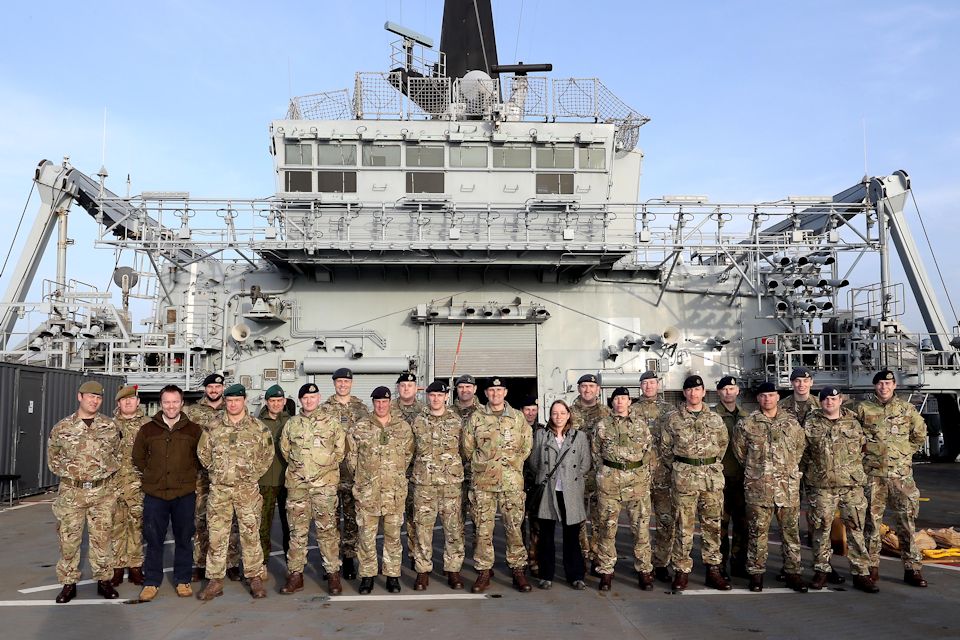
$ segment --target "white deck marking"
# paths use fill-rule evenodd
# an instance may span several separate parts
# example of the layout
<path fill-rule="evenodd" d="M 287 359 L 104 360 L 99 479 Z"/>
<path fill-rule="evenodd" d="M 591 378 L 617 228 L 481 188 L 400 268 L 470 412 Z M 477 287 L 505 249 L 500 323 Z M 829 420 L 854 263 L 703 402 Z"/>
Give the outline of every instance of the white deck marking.
<path fill-rule="evenodd" d="M 112 605 L 123 604 L 127 601 L 123 599 L 106 600 L 104 599 L 75 599 L 68 603 L 57 603 L 52 600 L 14 600 L 0 601 L 0 607 L 6 607 L 23 606 L 27 607 L 50 606 L 62 607 L 67 606 L 100 605 Z"/>
<path fill-rule="evenodd" d="M 435 600 L 476 600 L 487 599 L 490 597 L 485 594 L 478 594 L 466 593 L 464 594 L 447 594 L 425 595 L 398 595 L 394 594 L 374 595 L 345 595 L 331 596 L 325 601 L 329 603 L 342 602 L 394 601 L 412 601 Z"/>
<path fill-rule="evenodd" d="M 766 588 L 760 592 L 752 592 L 744 588 L 736 588 L 732 590 L 725 591 L 721 591 L 713 589 L 698 589 L 678 592 L 679 595 L 688 596 L 707 596 L 730 595 L 748 595 L 753 596 L 757 595 L 780 594 L 793 594 L 797 593 L 791 589 L 783 587 L 776 587 L 772 588 Z M 811 590 L 807 593 L 831 593 L 836 591 L 826 588 L 822 590 Z"/>

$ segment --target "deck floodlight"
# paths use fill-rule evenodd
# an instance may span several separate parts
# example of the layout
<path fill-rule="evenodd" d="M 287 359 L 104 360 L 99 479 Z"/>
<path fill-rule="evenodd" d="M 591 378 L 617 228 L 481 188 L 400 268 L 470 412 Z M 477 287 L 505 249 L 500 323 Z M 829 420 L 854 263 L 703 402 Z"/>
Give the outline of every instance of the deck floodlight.
<path fill-rule="evenodd" d="M 74 324 L 70 324 L 63 329 L 62 334 L 66 337 L 73 338 L 80 334 L 81 330 L 78 326 Z"/>
<path fill-rule="evenodd" d="M 44 346 L 43 339 L 38 337 L 33 340 L 30 344 L 28 348 L 31 352 L 39 352 L 43 350 Z"/>

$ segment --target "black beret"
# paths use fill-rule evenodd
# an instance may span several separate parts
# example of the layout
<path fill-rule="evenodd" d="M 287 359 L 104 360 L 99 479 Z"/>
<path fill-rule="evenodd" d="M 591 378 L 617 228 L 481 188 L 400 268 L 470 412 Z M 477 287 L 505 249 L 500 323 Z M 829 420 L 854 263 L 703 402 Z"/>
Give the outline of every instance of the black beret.
<path fill-rule="evenodd" d="M 765 393 L 777 393 L 777 389 L 775 384 L 771 382 L 763 382 L 758 386 L 756 393 L 758 395 Z"/>
<path fill-rule="evenodd" d="M 697 387 L 703 387 L 704 385 L 703 381 L 701 377 L 697 375 L 691 375 L 684 380 L 683 387 L 684 390 Z"/>
<path fill-rule="evenodd" d="M 812 378 L 812 376 L 807 369 L 802 367 L 798 367 L 791 372 L 790 379 L 791 383 L 794 380 L 801 378 Z"/>
<path fill-rule="evenodd" d="M 239 384 L 233 384 L 226 388 L 223 394 L 224 397 L 246 397 L 246 390 L 244 386 Z"/>
<path fill-rule="evenodd" d="M 333 380 L 344 378 L 351 379 L 353 378 L 353 372 L 348 368 L 339 368 L 333 372 L 332 377 Z"/>
<path fill-rule="evenodd" d="M 305 395 L 315 393 L 319 393 L 318 387 L 313 383 L 306 383 L 299 388 L 298 394 L 298 398 L 301 398 Z"/>
<path fill-rule="evenodd" d="M 455 383 L 456 385 L 465 384 L 469 384 L 476 385 L 476 380 L 473 375 L 467 374 L 463 374 L 456 379 Z"/>
<path fill-rule="evenodd" d="M 537 397 L 532 395 L 528 395 L 523 397 L 519 406 L 522 408 L 529 406 L 538 406 L 539 404 Z"/>
<path fill-rule="evenodd" d="M 618 396 L 630 396 L 629 390 L 625 387 L 616 387 L 611 394 L 611 399 Z"/>
<path fill-rule="evenodd" d="M 652 371 L 646 371 L 640 376 L 639 381 L 642 382 L 649 379 L 654 379 L 654 380 L 658 379 L 656 372 Z"/>
<path fill-rule="evenodd" d="M 597 384 L 598 382 L 597 376 L 594 374 L 585 374 L 579 378 L 577 384 L 588 383 L 593 383 Z"/>
<path fill-rule="evenodd" d="M 214 373 L 207 376 L 204 380 L 202 384 L 204 387 L 211 384 L 224 384 L 224 378 L 222 374 Z"/>
<path fill-rule="evenodd" d="M 392 395 L 390 389 L 384 386 L 377 386 L 372 392 L 370 397 L 374 400 L 383 399 L 391 399 Z"/>
<path fill-rule="evenodd" d="M 839 397 L 841 394 L 840 390 L 836 387 L 832 386 L 825 386 L 819 393 L 819 398 L 821 401 L 829 397 Z"/>
<path fill-rule="evenodd" d="M 404 382 L 416 382 L 416 375 L 410 372 L 405 372 L 399 375 L 397 380 L 397 384 Z"/>
<path fill-rule="evenodd" d="M 426 387 L 426 393 L 449 393 L 449 388 L 445 381 L 439 380 L 435 380 Z"/>
<path fill-rule="evenodd" d="M 889 380 L 896 381 L 895 375 L 892 371 L 885 369 L 877 372 L 873 378 L 873 384 L 876 384 L 883 380 Z"/>
<path fill-rule="evenodd" d="M 505 387 L 501 377 L 493 376 L 490 380 L 488 387 Z"/>
<path fill-rule="evenodd" d="M 736 386 L 738 385 L 736 377 L 728 375 L 723 377 L 718 381 L 717 386 L 717 390 L 721 389 L 727 386 Z"/>

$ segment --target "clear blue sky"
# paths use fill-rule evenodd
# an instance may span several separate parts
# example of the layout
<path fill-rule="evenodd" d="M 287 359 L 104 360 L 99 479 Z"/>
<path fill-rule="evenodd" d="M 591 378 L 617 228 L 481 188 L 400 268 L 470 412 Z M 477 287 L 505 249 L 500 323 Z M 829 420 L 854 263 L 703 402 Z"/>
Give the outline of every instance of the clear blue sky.
<path fill-rule="evenodd" d="M 594 0 L 493 0 L 500 61 L 552 62 L 555 77 L 598 77 L 627 103 L 653 120 L 641 130 L 640 144 L 646 155 L 641 191 L 645 198 L 671 193 L 707 194 L 715 202 L 772 200 L 791 194 L 834 194 L 859 181 L 864 173 L 864 121 L 867 135 L 867 171 L 875 176 L 906 169 L 955 303 L 960 304 L 960 254 L 955 247 L 960 186 L 960 3 L 869 0 L 793 2 L 743 1 L 654 2 Z M 33 169 L 40 160 L 69 156 L 73 165 L 92 176 L 100 168 L 103 113 L 107 110 L 106 165 L 111 189 L 124 194 L 126 174 L 131 174 L 134 194 L 146 190 L 186 190 L 196 195 L 246 197 L 270 196 L 274 187 L 267 132 L 269 121 L 284 115 L 289 96 L 352 87 L 354 70 L 387 70 L 391 36 L 381 28 L 387 18 L 439 39 L 442 0 L 380 0 L 276 2 L 53 2 L 12 4 L 4 9 L 5 34 L 0 46 L 0 206 L 6 231 L 0 246 L 3 256 L 29 191 Z M 106 286 L 113 257 L 89 258 L 94 223 L 77 207 L 72 222 L 71 270 L 81 279 Z M 47 258 L 40 277 L 53 277 L 54 261 Z M 949 321 L 954 318 L 941 290 L 941 303 Z M 36 212 L 35 202 L 27 212 L 27 226 Z M 11 264 L 0 282 L 5 292 Z M 924 245 L 928 271 L 934 266 Z"/>

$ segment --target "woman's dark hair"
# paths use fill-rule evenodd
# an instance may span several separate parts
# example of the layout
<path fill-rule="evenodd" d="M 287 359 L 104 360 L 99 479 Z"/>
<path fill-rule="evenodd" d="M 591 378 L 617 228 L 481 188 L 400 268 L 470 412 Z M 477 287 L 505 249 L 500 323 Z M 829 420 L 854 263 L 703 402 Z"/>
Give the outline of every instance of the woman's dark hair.
<path fill-rule="evenodd" d="M 572 417 L 572 413 L 570 407 L 563 399 L 557 399 L 550 405 L 550 409 L 548 413 L 548 421 L 546 426 L 546 430 L 553 431 L 553 424 L 552 413 L 553 409 L 557 404 L 562 405 Z M 572 428 L 572 423 L 569 418 L 563 429 L 564 434 Z"/>

